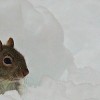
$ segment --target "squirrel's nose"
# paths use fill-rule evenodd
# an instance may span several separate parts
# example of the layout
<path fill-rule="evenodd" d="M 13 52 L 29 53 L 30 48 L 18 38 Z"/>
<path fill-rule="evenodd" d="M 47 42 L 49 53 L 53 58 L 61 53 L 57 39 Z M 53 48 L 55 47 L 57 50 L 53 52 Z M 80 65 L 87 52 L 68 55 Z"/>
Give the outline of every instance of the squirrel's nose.
<path fill-rule="evenodd" d="M 22 72 L 23 76 L 26 76 L 29 72 L 29 70 L 28 69 L 24 69 Z"/>

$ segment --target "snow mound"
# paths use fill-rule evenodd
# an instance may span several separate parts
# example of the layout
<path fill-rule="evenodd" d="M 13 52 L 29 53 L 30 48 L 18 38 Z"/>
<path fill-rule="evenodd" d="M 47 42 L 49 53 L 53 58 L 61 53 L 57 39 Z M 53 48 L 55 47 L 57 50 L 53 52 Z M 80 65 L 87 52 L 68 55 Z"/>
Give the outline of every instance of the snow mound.
<path fill-rule="evenodd" d="M 89 83 L 94 85 L 99 84 L 100 84 L 100 79 L 99 75 L 100 77 L 100 72 L 93 69 L 93 68 L 86 67 L 84 68 L 76 68 L 76 70 L 71 71 L 73 72 L 68 73 L 68 80 L 69 80 L 77 84 L 84 83 Z"/>
<path fill-rule="evenodd" d="M 83 68 L 84 66 L 88 66 L 100 72 L 99 66 L 100 64 L 99 60 L 100 58 L 100 48 L 98 47 L 95 47 L 91 48 L 85 48 L 79 52 L 74 56 L 75 60 L 77 66 Z"/>
<path fill-rule="evenodd" d="M 59 79 L 67 67 L 70 68 L 70 66 L 74 67 L 73 57 L 72 56 L 70 52 L 64 46 L 64 36 L 63 31 L 59 23 L 53 15 L 48 10 L 43 7 L 39 7 L 33 8 L 33 7 L 28 1 L 24 0 L 9 0 L 6 2 L 6 0 L 2 1 L 0 1 L 0 3 L 2 6 L 0 7 L 1 11 L 5 11 L 4 12 L 0 12 L 0 16 L 2 16 L 2 19 L 1 17 L 0 21 L 2 21 L 2 25 L 0 22 L 0 37 L 4 40 L 6 41 L 8 37 L 13 37 L 16 43 L 15 42 L 15 47 L 20 49 L 18 50 L 25 56 L 28 66 L 30 73 L 27 81 L 29 85 L 35 84 L 37 85 L 42 77 L 46 75 L 48 75 L 56 79 Z M 7 13 L 9 13 L 9 17 L 8 18 Z M 6 38 L 5 36 L 6 34 Z"/>
<path fill-rule="evenodd" d="M 17 91 L 13 90 L 14 91 L 9 91 L 4 94 L 5 95 L 0 95 L 0 100 L 22 100 L 20 96 Z"/>
<path fill-rule="evenodd" d="M 35 87 L 28 87 L 27 91 L 20 97 L 16 91 L 11 91 L 7 92 L 3 95 L 0 95 L 0 99 L 3 100 L 100 100 L 100 94 L 99 96 L 100 90 L 100 84 L 96 85 L 86 84 L 77 84 L 79 85 L 73 84 L 73 83 L 69 81 L 70 82 L 63 82 L 55 80 L 51 79 L 53 78 L 45 77 L 46 78 L 42 79 L 42 81 L 40 85 L 41 86 Z"/>

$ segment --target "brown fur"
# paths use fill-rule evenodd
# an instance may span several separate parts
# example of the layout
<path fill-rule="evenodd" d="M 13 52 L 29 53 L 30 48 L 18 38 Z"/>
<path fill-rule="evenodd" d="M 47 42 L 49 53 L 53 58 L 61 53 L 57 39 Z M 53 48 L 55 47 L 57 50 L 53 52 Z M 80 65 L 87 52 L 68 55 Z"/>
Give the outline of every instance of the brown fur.
<path fill-rule="evenodd" d="M 20 79 L 23 79 L 29 72 L 27 68 L 27 66 L 24 58 L 22 54 L 21 54 L 15 49 L 14 48 L 14 42 L 12 38 L 8 38 L 10 39 L 8 40 L 6 45 L 2 45 L 2 43 L 0 40 L 0 94 L 4 93 L 9 90 L 15 90 L 19 91 L 20 81 L 19 83 Z"/>

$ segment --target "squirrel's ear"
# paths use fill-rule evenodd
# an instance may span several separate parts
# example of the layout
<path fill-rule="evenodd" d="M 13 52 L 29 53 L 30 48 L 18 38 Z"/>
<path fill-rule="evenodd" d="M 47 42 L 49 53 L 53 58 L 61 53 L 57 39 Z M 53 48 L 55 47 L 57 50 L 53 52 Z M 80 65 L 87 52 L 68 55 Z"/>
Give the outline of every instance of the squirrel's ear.
<path fill-rule="evenodd" d="M 2 47 L 2 42 L 0 40 L 0 50 L 1 52 L 3 48 Z"/>
<path fill-rule="evenodd" d="M 9 38 L 9 40 L 7 42 L 7 46 L 14 47 L 14 42 L 13 38 Z"/>

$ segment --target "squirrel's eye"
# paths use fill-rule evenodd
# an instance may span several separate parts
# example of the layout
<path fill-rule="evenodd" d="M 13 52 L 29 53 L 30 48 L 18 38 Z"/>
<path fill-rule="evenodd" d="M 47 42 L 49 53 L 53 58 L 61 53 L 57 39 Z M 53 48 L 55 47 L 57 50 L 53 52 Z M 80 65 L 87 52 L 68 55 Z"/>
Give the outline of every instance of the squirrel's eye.
<path fill-rule="evenodd" d="M 12 58 L 9 56 L 5 56 L 3 60 L 3 64 L 6 66 L 8 66 L 12 64 Z"/>

